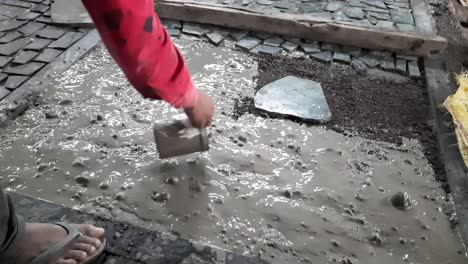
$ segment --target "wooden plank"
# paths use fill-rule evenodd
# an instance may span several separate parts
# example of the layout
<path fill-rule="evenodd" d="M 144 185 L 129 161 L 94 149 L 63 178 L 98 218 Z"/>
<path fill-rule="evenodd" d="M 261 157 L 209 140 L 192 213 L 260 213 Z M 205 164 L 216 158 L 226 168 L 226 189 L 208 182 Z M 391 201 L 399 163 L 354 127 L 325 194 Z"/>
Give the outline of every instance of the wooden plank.
<path fill-rule="evenodd" d="M 308 16 L 293 14 L 267 14 L 243 8 L 233 8 L 212 4 L 203 4 L 182 0 L 170 0 L 156 3 L 156 9 L 160 17 L 199 23 L 209 24 L 253 31 L 259 31 L 316 41 L 320 41 L 378 50 L 387 50 L 411 55 L 424 56 L 439 54 L 446 48 L 448 42 L 445 38 L 431 34 L 413 33 L 384 30 L 380 28 L 367 28 L 325 20 L 314 19 Z"/>

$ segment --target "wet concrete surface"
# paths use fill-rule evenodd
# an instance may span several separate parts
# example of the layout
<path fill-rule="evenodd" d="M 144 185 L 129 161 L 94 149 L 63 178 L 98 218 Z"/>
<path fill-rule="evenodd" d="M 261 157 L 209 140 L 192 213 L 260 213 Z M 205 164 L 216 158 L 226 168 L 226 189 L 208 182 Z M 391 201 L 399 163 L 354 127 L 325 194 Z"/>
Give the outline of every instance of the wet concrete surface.
<path fill-rule="evenodd" d="M 252 97 L 256 87 L 257 62 L 245 54 L 226 48 L 215 48 L 205 43 L 185 38 L 177 42 L 185 56 L 196 83 L 213 97 L 217 107 L 209 152 L 162 161 L 158 159 L 152 133 L 152 123 L 179 113 L 161 102 L 144 100 L 131 88 L 118 68 L 101 47 L 70 69 L 53 83 L 37 104 L 1 131 L 0 150 L 2 182 L 8 184 L 8 189 L 35 196 L 106 217 L 126 221 L 152 229 L 264 259 L 272 263 L 466 263 L 465 252 L 459 238 L 451 202 L 440 187 L 418 141 L 404 138 L 402 145 L 366 139 L 356 135 L 350 137 L 319 126 L 310 127 L 286 120 L 266 118 L 247 113 L 235 120 L 231 117 L 235 101 L 245 96 Z"/>

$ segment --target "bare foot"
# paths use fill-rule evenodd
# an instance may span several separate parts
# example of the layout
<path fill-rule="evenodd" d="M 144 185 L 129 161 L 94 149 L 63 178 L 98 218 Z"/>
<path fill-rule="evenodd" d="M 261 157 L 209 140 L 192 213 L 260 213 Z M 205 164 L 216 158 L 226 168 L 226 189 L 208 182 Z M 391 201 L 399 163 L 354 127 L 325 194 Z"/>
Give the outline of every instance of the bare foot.
<path fill-rule="evenodd" d="M 24 239 L 21 243 L 20 254 L 16 263 L 21 264 L 30 264 L 34 258 L 38 256 L 56 243 L 60 241 L 67 236 L 66 230 L 60 226 L 51 224 L 27 223 L 25 227 Z M 84 260 L 89 256 L 94 254 L 101 245 L 101 241 L 100 239 L 104 234 L 104 229 L 85 224 L 81 225 L 73 225 L 83 234 L 71 248 L 68 252 L 64 253 L 64 256 L 55 263 L 58 264 L 77 264 Z"/>

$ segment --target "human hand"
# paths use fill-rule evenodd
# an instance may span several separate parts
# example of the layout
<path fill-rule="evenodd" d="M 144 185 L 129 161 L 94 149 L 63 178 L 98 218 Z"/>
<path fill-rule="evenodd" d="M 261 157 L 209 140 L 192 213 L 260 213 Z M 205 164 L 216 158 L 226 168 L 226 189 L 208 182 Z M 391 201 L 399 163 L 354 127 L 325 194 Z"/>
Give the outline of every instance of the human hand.
<path fill-rule="evenodd" d="M 204 128 L 210 126 L 212 122 L 214 107 L 213 103 L 209 96 L 204 92 L 198 89 L 198 99 L 193 107 L 185 108 L 184 110 L 192 126 L 198 128 Z"/>

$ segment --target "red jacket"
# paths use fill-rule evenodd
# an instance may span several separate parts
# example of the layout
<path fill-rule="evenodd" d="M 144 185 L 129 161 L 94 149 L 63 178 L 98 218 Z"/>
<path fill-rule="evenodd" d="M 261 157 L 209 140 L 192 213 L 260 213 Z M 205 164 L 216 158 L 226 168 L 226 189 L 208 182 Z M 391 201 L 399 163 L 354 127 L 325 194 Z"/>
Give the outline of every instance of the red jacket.
<path fill-rule="evenodd" d="M 196 90 L 182 56 L 174 45 L 155 12 L 153 0 L 82 0 L 95 24 L 105 45 L 114 59 L 122 69 L 129 81 L 145 98 L 162 99 L 178 108 L 193 106 L 197 98 Z"/>

